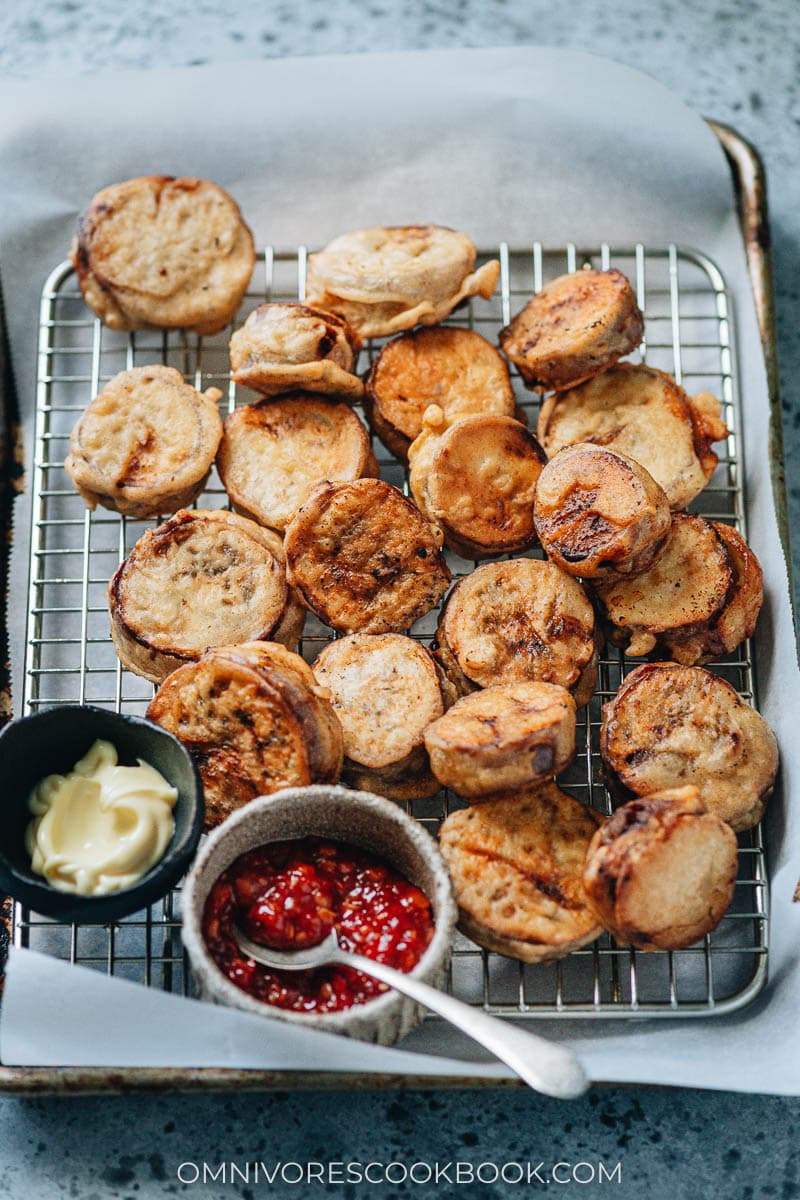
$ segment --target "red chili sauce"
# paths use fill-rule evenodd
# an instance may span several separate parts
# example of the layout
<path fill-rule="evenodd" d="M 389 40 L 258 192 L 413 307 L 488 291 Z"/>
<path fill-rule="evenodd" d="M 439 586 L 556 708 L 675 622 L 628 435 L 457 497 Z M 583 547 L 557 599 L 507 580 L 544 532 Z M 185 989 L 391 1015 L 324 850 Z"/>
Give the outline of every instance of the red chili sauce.
<path fill-rule="evenodd" d="M 214 961 L 232 983 L 258 1000 L 285 1009 L 303 1012 L 333 1012 L 366 1002 L 388 989 L 377 981 L 351 968 L 335 965 L 304 971 L 287 971 L 264 967 L 241 953 L 231 930 L 235 924 L 252 940 L 278 950 L 302 949 L 320 943 L 335 927 L 340 947 L 407 972 L 416 965 L 432 938 L 434 927 L 429 898 L 382 860 L 354 846 L 310 837 L 264 845 L 240 856 L 216 881 L 207 899 L 203 917 L 203 934 Z"/>

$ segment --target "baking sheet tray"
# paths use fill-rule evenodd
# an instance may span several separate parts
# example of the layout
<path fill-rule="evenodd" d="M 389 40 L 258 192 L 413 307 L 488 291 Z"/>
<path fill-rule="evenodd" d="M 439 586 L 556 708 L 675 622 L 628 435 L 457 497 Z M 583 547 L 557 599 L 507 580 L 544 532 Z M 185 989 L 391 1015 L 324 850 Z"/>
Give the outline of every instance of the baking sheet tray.
<path fill-rule="evenodd" d="M 229 406 L 236 402 L 235 390 L 228 390 L 226 336 L 204 342 L 174 334 L 114 335 L 93 320 L 83 304 L 66 264 L 49 279 L 43 299 L 34 493 L 30 635 L 26 663 L 25 709 L 75 698 L 140 712 L 152 692 L 149 685 L 121 670 L 108 640 L 104 591 L 113 567 L 141 533 L 145 523 L 121 521 L 112 513 L 86 514 L 61 468 L 70 427 L 99 385 L 126 366 L 166 360 L 200 384 L 226 388 Z M 744 838 L 735 911 L 704 946 L 673 955 L 640 955 L 613 947 L 607 939 L 557 965 L 525 966 L 481 952 L 462 938 L 454 956 L 453 988 L 459 994 L 506 1016 L 696 1014 L 729 1011 L 754 997 L 766 979 L 766 883 L 759 833 Z M 510 251 L 501 247 L 502 285 L 494 302 L 455 317 L 454 323 L 470 323 L 493 340 L 498 328 L 544 280 L 584 262 L 621 267 L 636 285 L 647 314 L 645 353 L 648 362 L 676 374 L 692 392 L 704 388 L 720 394 L 732 434 L 711 484 L 692 509 L 744 527 L 733 316 L 723 279 L 703 255 L 677 249 L 609 248 Z M 163 907 L 111 928 L 60 927 L 16 910 L 15 941 L 158 986 L 180 991 L 187 983 L 179 939 L 176 896 Z M 600 808 L 607 807 L 596 751 L 599 702 L 615 692 L 624 670 L 618 653 L 603 659 L 599 695 L 587 711 L 579 762 L 565 778 L 568 788 Z M 265 254 L 255 279 L 249 307 L 269 296 L 301 295 L 305 256 L 301 248 L 296 257 Z M 199 1070 L 188 1075 L 154 1070 L 118 1073 L 115 1083 L 217 1086 L 225 1079 L 240 1087 L 242 1073 Z M 716 668 L 748 697 L 755 691 L 748 647 Z M 108 1080 L 108 1071 L 68 1071 L 59 1076 L 83 1088 Z M 303 646 L 306 658 L 313 658 L 329 634 L 312 619 Z M 447 799 L 415 805 L 415 816 L 432 825 L 439 822 Z M 378 447 L 384 477 L 402 485 L 401 468 Z M 49 1079 L 54 1083 L 60 1073 L 41 1071 L 26 1074 L 30 1087 Z M 0 1083 L 23 1082 L 24 1070 L 4 1071 Z M 249 1085 L 278 1084 L 274 1074 L 259 1072 Z M 431 615 L 413 631 L 428 639 L 435 623 Z M 206 502 L 216 507 L 226 501 L 218 483 Z M 530 413 L 536 402 L 517 383 L 518 396 Z M 455 574 L 470 570 L 470 564 L 453 560 Z M 297 1073 L 291 1083 L 309 1082 L 306 1073 Z"/>

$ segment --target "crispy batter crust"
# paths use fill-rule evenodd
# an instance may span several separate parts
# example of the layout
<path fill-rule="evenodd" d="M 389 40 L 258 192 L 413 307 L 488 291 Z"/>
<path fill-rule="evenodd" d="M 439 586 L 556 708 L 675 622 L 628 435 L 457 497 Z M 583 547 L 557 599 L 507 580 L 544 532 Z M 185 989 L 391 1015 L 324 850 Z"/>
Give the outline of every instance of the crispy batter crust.
<path fill-rule="evenodd" d="M 563 448 L 545 467 L 537 483 L 534 514 L 536 531 L 548 558 L 570 574 L 596 580 L 633 576 L 649 568 L 662 552 L 670 529 L 670 510 L 666 494 L 645 469 L 624 454 L 586 443 Z"/>
<path fill-rule="evenodd" d="M 363 396 L 363 381 L 354 373 L 361 342 L 359 335 L 337 314 L 297 303 L 275 303 L 262 304 L 250 314 L 242 327 L 233 334 L 230 343 L 231 376 L 238 383 L 268 397 L 297 389 L 335 395 L 355 402 Z"/>
<path fill-rule="evenodd" d="M 410 444 L 421 432 L 425 410 L 432 404 L 440 406 L 448 421 L 478 413 L 514 416 L 515 404 L 508 367 L 495 347 L 476 332 L 466 329 L 435 326 L 405 333 L 387 343 L 373 361 L 366 383 L 365 413 L 372 428 L 393 454 L 403 461 L 407 460 Z"/>
<path fill-rule="evenodd" d="M 538 682 L 499 685 L 472 693 L 458 700 L 449 711 L 427 726 L 424 737 L 433 772 L 441 784 L 466 797 L 477 798 L 512 789 L 536 786 L 565 769 L 573 759 L 575 751 L 575 703 L 570 693 L 558 685 Z"/>
<path fill-rule="evenodd" d="M 487 299 L 493 294 L 499 275 L 499 261 L 492 261 L 475 270 L 476 250 L 468 235 L 438 226 L 371 227 L 338 236 L 321 251 L 309 257 L 306 288 L 308 303 L 339 314 L 365 338 L 386 336 L 420 325 L 431 325 L 440 322 L 463 300 L 478 293 Z"/>
<path fill-rule="evenodd" d="M 429 723 L 442 715 L 454 695 L 429 651 L 415 640 L 396 633 L 373 635 L 360 633 L 337 639 L 324 648 L 312 667 L 319 684 L 329 692 L 332 705 L 341 722 L 346 755 L 342 776 L 352 787 L 374 791 L 395 800 L 409 800 L 433 795 L 440 787 L 431 770 L 422 736 Z"/>
<path fill-rule="evenodd" d="M 585 269 L 556 278 L 541 289 L 500 333 L 500 344 L 503 351 L 517 366 L 528 387 L 542 391 L 571 387 L 607 369 L 639 345 L 643 331 L 643 318 L 627 278 L 616 269 L 602 271 Z"/>
<path fill-rule="evenodd" d="M 156 529 L 145 532 L 110 581 L 108 591 L 112 640 L 125 667 L 157 683 L 182 663 L 198 659 L 209 646 L 271 638 L 295 646 L 302 629 L 304 612 L 286 584 L 284 556 L 279 536 L 238 515 L 221 510 L 182 510 Z"/>
<path fill-rule="evenodd" d="M 763 602 L 763 574 L 759 561 L 742 536 L 732 527 L 713 520 L 712 524 L 726 545 L 734 568 L 734 592 L 716 626 L 715 634 L 720 640 L 721 650 L 709 650 L 710 654 L 730 652 L 744 640 L 753 635 Z"/>
<path fill-rule="evenodd" d="M 737 841 L 732 829 L 716 815 L 705 811 L 695 786 L 666 790 L 630 801 L 608 818 L 593 838 L 586 857 L 584 880 L 586 895 L 600 922 L 619 941 L 646 951 L 679 949 L 693 944 L 716 927 L 732 902 L 737 869 Z"/>
<path fill-rule="evenodd" d="M 712 630 L 723 612 L 733 592 L 735 582 L 734 569 L 726 542 L 712 523 L 699 516 L 677 513 L 672 515 L 672 529 L 662 554 L 649 570 L 632 579 L 626 578 L 594 586 L 609 625 L 611 639 L 631 656 L 653 653 L 660 657 L 674 658 L 687 665 L 697 662 Z"/>
<path fill-rule="evenodd" d="M 326 689 L 320 686 L 312 670 L 302 657 L 281 643 L 266 641 L 254 641 L 226 647 L 217 647 L 206 653 L 215 659 L 248 664 L 270 679 L 277 675 L 283 678 L 290 677 L 297 688 L 299 699 L 294 708 L 303 729 L 304 743 L 312 781 L 330 783 L 338 781 L 342 768 L 344 748 L 342 727 Z"/>
<path fill-rule="evenodd" d="M 164 681 L 148 708 L 148 717 L 177 735 L 192 753 L 203 781 L 206 810 L 206 829 L 212 829 L 235 810 L 256 797 L 289 786 L 338 781 L 342 758 L 342 736 L 339 722 L 303 660 L 281 646 L 258 642 L 209 650 L 198 662 L 181 666 Z"/>
<path fill-rule="evenodd" d="M 559 789 L 553 782 L 537 788 L 502 795 L 451 814 L 442 824 L 439 835 L 441 849 L 450 871 L 460 912 L 459 928 L 482 947 L 526 961 L 534 962 L 560 958 L 595 939 L 602 931 L 584 896 L 582 873 L 587 847 L 598 826 L 599 816 Z"/>
<path fill-rule="evenodd" d="M 310 610 L 339 632 L 397 632 L 406 629 L 436 605 L 448 587 L 450 576 L 433 529 L 416 507 L 399 490 L 379 479 L 362 479 L 352 483 L 319 485 L 287 525 L 285 545 L 289 581 L 296 587 Z"/>
<path fill-rule="evenodd" d="M 535 542 L 534 499 L 545 456 L 535 437 L 519 422 L 504 415 L 478 415 L 459 419 L 446 428 L 444 412 L 437 406 L 431 406 L 425 414 L 423 431 L 409 449 L 411 491 L 422 512 L 441 529 L 447 546 L 464 557 L 478 559 L 501 553 L 513 553 L 527 548 Z"/>
<path fill-rule="evenodd" d="M 378 477 L 379 471 L 366 428 L 348 405 L 325 400 L 315 395 L 299 392 L 239 408 L 227 417 L 217 457 L 218 472 L 237 512 L 282 532 L 291 518 L 321 481 L 344 482 L 365 476 Z"/>
<path fill-rule="evenodd" d="M 87 408 L 72 431 L 65 469 L 90 510 L 99 505 L 137 519 L 172 512 L 192 502 L 203 488 L 223 432 L 217 404 L 222 394 L 216 387 L 201 393 L 186 383 L 178 370 L 164 366 L 149 366 L 126 370 L 111 379 Z"/>
<path fill-rule="evenodd" d="M 593 608 L 578 582 L 555 565 L 535 559 L 514 559 L 503 562 L 483 564 L 454 586 L 441 613 L 437 633 L 437 653 L 451 678 L 461 680 L 461 691 L 503 683 L 534 681 L 557 683 L 571 691 L 578 707 L 589 702 L 597 680 L 597 638 Z"/>
<path fill-rule="evenodd" d="M 603 707 L 600 748 L 609 784 L 622 794 L 646 795 L 669 787 L 690 784 L 697 787 L 703 806 L 727 822 L 737 832 L 753 827 L 762 818 L 778 769 L 777 741 L 763 717 L 740 698 L 729 682 L 701 668 L 662 663 L 644 665 L 628 675 L 615 697 Z"/>
<path fill-rule="evenodd" d="M 131 330 L 151 327 L 188 328 L 205 336 L 219 331 L 232 319 L 250 280 L 255 260 L 253 237 L 233 199 L 219 186 L 202 179 L 144 176 L 113 185 L 97 193 L 81 219 L 71 255 L 87 305 L 111 328 Z"/>
<path fill-rule="evenodd" d="M 682 510 L 701 492 L 719 460 L 710 445 L 728 436 L 718 400 L 706 392 L 690 398 L 669 374 L 642 365 L 620 364 L 582 385 L 546 399 L 541 406 L 537 435 L 549 458 L 565 446 L 585 441 L 624 453 L 643 466 L 666 492 L 672 510 Z"/>

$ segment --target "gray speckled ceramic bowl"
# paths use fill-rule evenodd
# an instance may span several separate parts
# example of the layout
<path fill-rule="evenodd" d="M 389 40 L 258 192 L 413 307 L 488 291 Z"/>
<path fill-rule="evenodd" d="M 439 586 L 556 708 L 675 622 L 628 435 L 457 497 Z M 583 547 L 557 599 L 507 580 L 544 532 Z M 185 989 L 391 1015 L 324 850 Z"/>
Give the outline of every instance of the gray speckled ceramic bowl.
<path fill-rule="evenodd" d="M 435 922 L 434 937 L 411 975 L 439 987 L 443 986 L 457 914 L 451 881 L 437 844 L 422 826 L 392 802 L 370 793 L 353 791 L 339 786 L 322 785 L 287 789 L 252 801 L 229 817 L 208 839 L 189 873 L 181 897 L 183 939 L 202 998 L 250 1012 L 389 1046 L 419 1024 L 423 1010 L 413 1001 L 391 990 L 367 1003 L 336 1013 L 305 1014 L 285 1010 L 260 1002 L 232 984 L 218 968 L 208 952 L 201 930 L 203 908 L 212 885 L 240 854 L 268 842 L 316 835 L 354 844 L 385 859 L 430 898 Z"/>

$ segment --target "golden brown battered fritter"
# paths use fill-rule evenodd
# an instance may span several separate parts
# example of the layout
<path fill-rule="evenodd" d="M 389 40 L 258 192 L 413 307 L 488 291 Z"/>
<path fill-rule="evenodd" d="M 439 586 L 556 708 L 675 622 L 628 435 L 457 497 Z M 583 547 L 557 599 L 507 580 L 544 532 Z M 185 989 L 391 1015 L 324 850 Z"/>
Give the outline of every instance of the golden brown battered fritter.
<path fill-rule="evenodd" d="M 448 673 L 462 692 L 497 684 L 530 681 L 554 682 L 570 690 L 578 707 L 588 703 L 597 681 L 597 639 L 594 611 L 579 583 L 553 564 L 534 559 L 513 559 L 503 562 L 482 564 L 470 575 L 457 581 L 442 610 L 438 624 L 436 653 Z"/>
<path fill-rule="evenodd" d="M 427 726 L 424 737 L 433 772 L 441 784 L 462 796 L 473 799 L 512 789 L 536 786 L 565 769 L 573 759 L 575 751 L 575 703 L 570 693 L 558 685 L 539 682 L 523 682 L 499 685 L 468 694 L 457 701 L 450 710 Z"/>
<path fill-rule="evenodd" d="M 180 738 L 192 755 L 202 778 L 206 809 L 206 830 L 216 826 L 235 810 L 260 795 L 269 794 L 283 787 L 336 782 L 341 769 L 343 748 L 341 726 L 304 660 L 282 647 L 264 641 L 210 649 L 199 661 L 184 665 L 168 676 L 149 705 L 147 716 Z"/>
<path fill-rule="evenodd" d="M 396 488 L 379 479 L 361 479 L 352 483 L 319 485 L 291 520 L 286 530 L 285 549 L 290 583 L 297 588 L 306 604 L 319 618 L 339 632 L 402 632 L 437 605 L 447 588 L 450 576 L 433 529 L 414 504 Z"/>
<path fill-rule="evenodd" d="M 595 589 L 609 625 L 611 639 L 630 655 L 648 655 L 673 659 L 688 666 L 734 651 L 744 637 L 752 635 L 762 598 L 761 572 L 757 561 L 736 530 L 698 516 L 678 512 L 672 516 L 672 528 L 664 550 L 654 565 L 638 577 L 597 584 Z"/>
<path fill-rule="evenodd" d="M 221 479 L 236 510 L 270 527 L 282 532 L 295 512 L 308 498 L 313 489 L 322 481 L 341 482 L 380 474 L 367 430 L 349 405 L 330 401 L 310 393 L 297 393 L 239 408 L 227 417 L 217 457 L 217 466 Z"/>
<path fill-rule="evenodd" d="M 534 512 L 536 531 L 548 558 L 570 574 L 593 580 L 611 579 L 639 574 L 650 567 L 662 552 L 670 530 L 670 511 L 666 494 L 645 469 L 623 454 L 588 443 L 580 443 L 560 450 L 544 468 L 537 483 Z"/>
<path fill-rule="evenodd" d="M 562 390 L 588 379 L 607 369 L 638 346 L 643 334 L 643 318 L 627 278 L 620 271 L 583 269 L 557 278 L 544 286 L 500 333 L 500 345 L 507 357 L 516 364 L 528 387 L 539 391 Z"/>
<path fill-rule="evenodd" d="M 645 664 L 628 675 L 613 699 L 604 706 L 599 746 L 608 778 L 614 790 L 641 795 L 689 784 L 697 787 L 703 805 L 738 831 L 753 827 L 762 817 L 779 767 L 776 738 L 763 718 L 737 694 L 728 682 L 706 670 L 672 663 Z"/>
<path fill-rule="evenodd" d="M 545 456 L 535 437 L 520 422 L 502 415 L 481 415 L 459 419 L 448 426 L 442 409 L 432 405 L 425 414 L 423 431 L 409 449 L 410 489 L 422 512 L 442 530 L 446 545 L 463 557 L 477 559 L 526 549 L 535 542 L 534 499 Z"/>
<path fill-rule="evenodd" d="M 365 413 L 372 428 L 392 453 L 402 461 L 406 461 L 410 444 L 422 431 L 424 413 L 430 404 L 439 405 L 448 421 L 475 414 L 515 415 L 515 403 L 508 367 L 496 348 L 478 333 L 468 329 L 434 326 L 405 333 L 387 343 L 374 360 L 366 382 Z"/>

